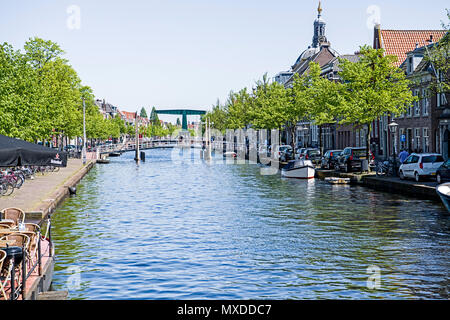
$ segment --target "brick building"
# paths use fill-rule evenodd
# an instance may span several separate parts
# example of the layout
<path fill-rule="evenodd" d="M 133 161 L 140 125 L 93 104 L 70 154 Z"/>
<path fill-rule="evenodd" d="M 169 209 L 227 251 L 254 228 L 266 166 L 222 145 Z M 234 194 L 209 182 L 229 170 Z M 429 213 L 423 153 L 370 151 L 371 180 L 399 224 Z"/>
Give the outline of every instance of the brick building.
<path fill-rule="evenodd" d="M 398 138 L 397 142 L 398 146 L 405 147 L 411 151 L 429 150 L 430 151 L 436 150 L 435 137 L 430 137 L 433 130 L 431 123 L 433 122 L 432 111 L 432 104 L 435 103 L 435 97 L 426 97 L 427 93 L 427 89 L 432 76 L 430 67 L 423 58 L 425 47 L 432 42 L 437 42 L 445 35 L 446 31 L 442 30 L 384 30 L 379 24 L 374 27 L 374 37 L 373 48 L 378 49 L 383 48 L 385 51 L 385 55 L 393 55 L 397 57 L 396 66 L 402 68 L 407 73 L 407 77 L 411 80 L 418 81 L 412 88 L 414 94 L 420 97 L 420 101 L 414 104 L 402 118 L 398 118 L 399 129 L 397 133 Z M 388 125 L 391 119 L 386 115 L 373 122 L 373 129 L 371 134 L 372 150 L 377 157 L 381 158 L 385 158 L 392 154 L 395 141 L 393 134 L 389 132 Z"/>

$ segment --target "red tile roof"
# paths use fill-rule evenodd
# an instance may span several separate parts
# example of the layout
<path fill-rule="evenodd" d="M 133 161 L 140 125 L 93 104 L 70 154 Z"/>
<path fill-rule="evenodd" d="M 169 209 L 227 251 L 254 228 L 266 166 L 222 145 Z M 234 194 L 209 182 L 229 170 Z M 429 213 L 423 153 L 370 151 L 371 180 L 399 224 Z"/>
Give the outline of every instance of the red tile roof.
<path fill-rule="evenodd" d="M 384 30 L 380 30 L 381 36 L 381 46 L 386 50 L 385 55 L 394 55 L 398 57 L 398 60 L 395 64 L 398 68 L 407 57 L 406 53 L 411 51 L 415 49 L 417 43 L 420 48 L 430 43 L 425 42 L 430 39 L 431 35 L 433 42 L 437 42 L 445 35 L 446 31 L 444 30 Z"/>
<path fill-rule="evenodd" d="M 124 115 L 127 119 L 133 119 L 134 121 L 136 114 L 137 113 L 133 112 L 121 111 L 122 115 L 123 113 Z"/>

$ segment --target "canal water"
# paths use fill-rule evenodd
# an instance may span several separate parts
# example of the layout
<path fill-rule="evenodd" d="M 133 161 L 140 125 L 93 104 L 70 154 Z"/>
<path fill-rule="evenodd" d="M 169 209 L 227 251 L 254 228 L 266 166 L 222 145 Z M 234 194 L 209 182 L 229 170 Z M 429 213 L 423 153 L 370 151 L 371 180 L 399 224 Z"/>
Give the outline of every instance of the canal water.
<path fill-rule="evenodd" d="M 225 164 L 219 156 L 212 164 L 199 159 L 198 150 L 191 154 L 189 148 L 182 156 L 177 149 L 146 150 L 146 161 L 137 166 L 131 151 L 105 165 L 96 165 L 78 186 L 77 195 L 69 199 L 53 215 L 53 234 L 57 256 L 53 286 L 57 290 L 69 290 L 71 299 L 370 299 L 377 298 L 400 299 L 448 299 L 450 287 L 450 218 L 441 204 L 372 190 L 357 186 L 333 186 L 319 180 L 307 181 L 285 179 L 277 175 L 261 175 L 261 166 L 245 164 Z"/>

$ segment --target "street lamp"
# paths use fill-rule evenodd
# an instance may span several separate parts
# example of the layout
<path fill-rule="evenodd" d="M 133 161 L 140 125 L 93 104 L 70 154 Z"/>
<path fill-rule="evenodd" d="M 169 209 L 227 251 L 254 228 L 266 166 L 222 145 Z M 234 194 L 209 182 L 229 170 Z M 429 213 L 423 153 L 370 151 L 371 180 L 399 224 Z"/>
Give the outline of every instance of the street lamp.
<path fill-rule="evenodd" d="M 394 135 L 394 142 L 393 155 L 394 159 L 393 168 L 393 176 L 396 177 L 397 175 L 397 166 L 396 155 L 397 137 L 396 132 L 398 126 L 399 126 L 393 119 L 390 124 L 388 126 L 390 130 Z"/>
<path fill-rule="evenodd" d="M 82 158 L 82 162 L 84 166 L 86 163 L 87 154 L 86 153 L 86 123 L 85 100 L 86 99 L 82 98 L 83 104 L 83 141 Z"/>

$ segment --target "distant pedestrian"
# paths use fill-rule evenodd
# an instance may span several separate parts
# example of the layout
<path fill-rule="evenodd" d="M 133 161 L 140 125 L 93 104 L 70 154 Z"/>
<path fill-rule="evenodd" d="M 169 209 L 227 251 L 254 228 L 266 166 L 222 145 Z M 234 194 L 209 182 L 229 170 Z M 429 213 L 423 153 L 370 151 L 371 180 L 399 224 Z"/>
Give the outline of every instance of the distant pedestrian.
<path fill-rule="evenodd" d="M 399 155 L 399 159 L 400 163 L 402 163 L 403 164 L 405 160 L 409 157 L 409 155 L 408 151 L 405 150 L 407 149 L 403 149 L 400 153 Z"/>

